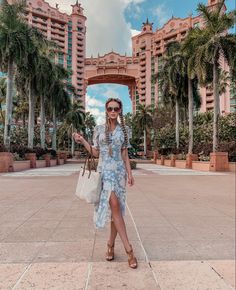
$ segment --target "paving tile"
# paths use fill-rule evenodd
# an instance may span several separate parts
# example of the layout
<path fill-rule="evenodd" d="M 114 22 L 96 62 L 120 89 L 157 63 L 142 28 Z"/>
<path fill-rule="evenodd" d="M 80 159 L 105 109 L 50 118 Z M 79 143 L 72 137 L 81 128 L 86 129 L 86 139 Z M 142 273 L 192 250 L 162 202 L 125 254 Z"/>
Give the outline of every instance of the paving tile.
<path fill-rule="evenodd" d="M 34 259 L 34 262 L 40 263 L 41 262 L 62 262 L 60 263 L 68 262 L 72 262 L 89 261 L 92 254 L 93 244 L 93 240 L 91 239 L 82 239 L 76 242 L 46 242 L 45 244 L 40 250 L 37 254 Z"/>
<path fill-rule="evenodd" d="M 17 286 L 17 290 L 40 289 L 45 289 L 49 290 L 54 289 L 59 290 L 63 290 L 67 289 L 72 290 L 83 290 L 85 286 L 86 282 L 88 267 L 87 263 L 42 263 L 38 264 L 33 264 L 29 270 Z"/>
<path fill-rule="evenodd" d="M 149 240 L 143 241 L 143 245 L 145 249 L 150 260 L 195 260 L 195 259 L 199 260 L 199 255 L 194 249 L 194 248 L 184 241 L 179 241 L 171 240 L 173 241 L 161 240 L 157 240 L 151 239 L 153 240 Z"/>
<path fill-rule="evenodd" d="M 27 264 L 23 264 L 17 263 L 19 264 L 0 264 L 0 274 L 1 272 L 0 279 L 0 289 L 5 290 L 11 290 L 27 267 Z"/>
<path fill-rule="evenodd" d="M 206 262 L 202 261 L 157 261 L 159 262 L 152 261 L 151 264 L 158 278 L 158 282 L 161 289 L 170 290 L 194 290 L 198 289 L 205 290 L 232 290 L 232 288 L 214 271 L 212 269 Z"/>
<path fill-rule="evenodd" d="M 15 242 L 13 243 L 0 243 L 0 263 L 20 263 L 31 262 L 31 260 L 35 257 L 37 253 L 43 245 L 44 243 L 40 242 L 26 243 L 19 242 Z"/>
<path fill-rule="evenodd" d="M 236 269 L 235 264 L 235 260 L 210 260 L 206 262 L 222 277 L 226 284 L 230 285 L 234 289 L 236 285 L 235 280 L 235 275 Z"/>
<path fill-rule="evenodd" d="M 92 264 L 92 272 L 91 277 L 89 283 L 89 289 L 97 290 L 106 289 L 113 289 L 117 290 L 121 289 L 128 290 L 132 289 L 137 290 L 142 290 L 151 289 L 149 290 L 159 289 L 153 277 L 149 267 L 146 262 L 140 262 L 137 269 L 132 269 L 128 268 L 128 264 L 123 262 L 117 263 L 109 263 L 97 262 Z"/>
<path fill-rule="evenodd" d="M 201 259 L 206 260 L 212 260 L 210 259 L 218 260 L 216 259 L 228 260 L 235 259 L 235 240 L 229 239 L 222 239 L 212 240 L 206 239 L 208 240 L 188 240 L 187 242 L 199 255 Z"/>

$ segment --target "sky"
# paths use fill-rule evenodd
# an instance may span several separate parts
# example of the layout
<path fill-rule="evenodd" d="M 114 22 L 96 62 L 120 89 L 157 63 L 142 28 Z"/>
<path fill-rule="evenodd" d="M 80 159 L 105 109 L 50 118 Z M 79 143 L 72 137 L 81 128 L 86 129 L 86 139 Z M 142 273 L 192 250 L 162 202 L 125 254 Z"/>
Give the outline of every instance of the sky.
<path fill-rule="evenodd" d="M 118 0 L 80 0 L 79 3 L 81 3 L 87 18 L 86 24 L 87 28 L 86 41 L 86 54 L 89 58 L 92 54 L 95 58 L 100 53 L 100 56 L 113 50 L 117 53 L 131 55 L 131 36 L 135 35 L 141 30 L 142 24 L 148 18 L 153 24 L 154 31 L 161 28 L 172 16 L 176 17 L 185 18 L 191 14 L 194 16 L 198 14 L 196 10 L 199 2 L 207 4 L 207 0 Z M 112 97 L 118 97 L 123 101 L 124 113 L 131 112 L 131 101 L 128 92 L 128 87 L 114 84 L 102 84 L 89 86 L 87 90 L 86 101 L 86 109 L 95 115 L 97 123 L 100 124 L 104 122 L 104 103 L 107 98 Z M 75 4 L 76 0 L 47 0 L 53 7 L 57 2 L 59 5 L 59 9 L 70 14 L 71 12 L 71 4 Z M 235 0 L 226 0 L 226 4 L 228 11 L 236 9 Z"/>

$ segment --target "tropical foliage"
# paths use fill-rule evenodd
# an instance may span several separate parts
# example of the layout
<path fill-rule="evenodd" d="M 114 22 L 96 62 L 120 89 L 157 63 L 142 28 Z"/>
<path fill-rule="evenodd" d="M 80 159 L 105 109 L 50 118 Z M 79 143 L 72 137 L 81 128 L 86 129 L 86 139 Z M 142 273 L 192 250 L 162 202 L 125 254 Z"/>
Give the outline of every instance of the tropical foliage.
<path fill-rule="evenodd" d="M 66 126 L 72 129 L 79 129 L 83 127 L 84 123 L 84 109 L 80 101 L 73 101 L 77 99 L 74 87 L 65 81 L 70 77 L 71 72 L 63 68 L 63 66 L 54 62 L 60 48 L 54 43 L 47 40 L 40 31 L 31 27 L 24 21 L 24 17 L 26 6 L 26 1 L 19 0 L 9 5 L 7 1 L 1 1 L 0 18 L 0 70 L 6 73 L 6 77 L 0 79 L 0 124 L 4 125 L 4 136 L 2 141 L 8 150 L 10 150 L 10 145 L 14 145 L 17 139 L 18 143 L 33 149 L 37 143 L 43 149 L 49 146 L 56 150 L 58 149 L 58 137 L 57 129 L 61 126 Z M 3 105 L 5 106 L 5 115 L 3 111 Z"/>

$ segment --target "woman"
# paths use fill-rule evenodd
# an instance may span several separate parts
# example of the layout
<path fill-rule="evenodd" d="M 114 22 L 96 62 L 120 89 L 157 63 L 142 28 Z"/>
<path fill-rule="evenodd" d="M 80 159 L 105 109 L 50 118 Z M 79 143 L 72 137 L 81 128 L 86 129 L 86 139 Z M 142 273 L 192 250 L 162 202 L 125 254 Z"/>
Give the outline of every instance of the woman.
<path fill-rule="evenodd" d="M 132 246 L 129 242 L 123 217 L 125 213 L 125 206 L 126 196 L 125 187 L 127 179 L 130 186 L 134 184 L 127 148 L 130 147 L 129 139 L 130 135 L 130 129 L 124 124 L 122 106 L 121 100 L 116 98 L 109 98 L 106 102 L 105 106 L 106 112 L 106 123 L 102 125 L 97 125 L 94 130 L 92 152 L 95 157 L 99 157 L 98 169 L 101 173 L 102 181 L 102 189 L 99 203 L 95 205 L 94 212 L 94 220 L 96 228 L 104 228 L 106 221 L 110 221 L 110 237 L 107 246 L 106 260 L 110 261 L 114 259 L 114 250 L 115 240 L 118 232 L 123 243 L 126 252 L 128 256 L 128 263 L 131 268 L 137 268 L 138 264 L 133 252 Z M 90 145 L 79 133 L 74 133 L 73 136 L 76 142 L 82 143 L 89 152 L 90 150 Z M 118 115 L 120 119 L 120 124 L 118 121 Z"/>

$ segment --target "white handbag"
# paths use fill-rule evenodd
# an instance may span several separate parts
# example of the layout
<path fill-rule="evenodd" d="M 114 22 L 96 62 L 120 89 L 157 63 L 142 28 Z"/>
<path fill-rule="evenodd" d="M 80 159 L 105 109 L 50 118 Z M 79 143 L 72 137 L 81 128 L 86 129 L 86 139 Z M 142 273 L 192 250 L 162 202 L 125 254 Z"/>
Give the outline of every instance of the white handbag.
<path fill-rule="evenodd" d="M 81 170 L 78 181 L 75 194 L 78 197 L 82 200 L 84 200 L 88 203 L 96 204 L 98 203 L 100 199 L 101 187 L 101 173 L 96 171 L 96 168 L 95 161 L 91 153 L 87 156 L 84 165 L 81 169 Z M 92 165 L 94 166 L 94 170 L 93 171 Z M 86 169 L 87 164 L 88 165 L 88 169 Z M 91 151 L 92 153 L 92 149 L 91 147 Z"/>

